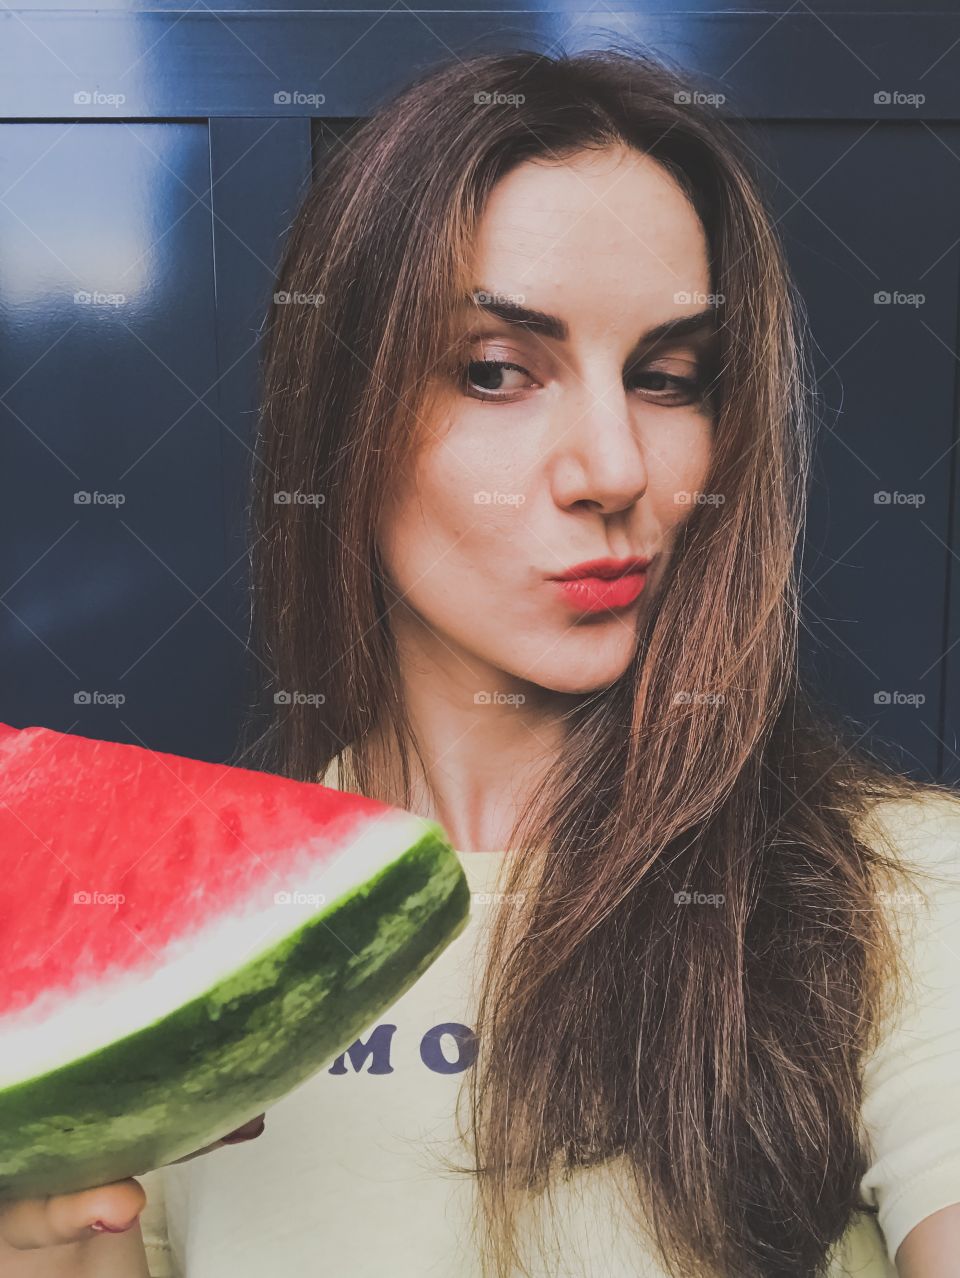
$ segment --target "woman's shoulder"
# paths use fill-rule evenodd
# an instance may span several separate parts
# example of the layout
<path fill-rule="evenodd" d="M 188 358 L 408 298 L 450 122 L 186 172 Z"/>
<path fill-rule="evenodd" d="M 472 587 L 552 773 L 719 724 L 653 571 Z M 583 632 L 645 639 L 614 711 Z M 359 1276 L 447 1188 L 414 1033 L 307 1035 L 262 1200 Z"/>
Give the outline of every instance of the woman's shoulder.
<path fill-rule="evenodd" d="M 960 792 L 938 786 L 919 785 L 905 794 L 871 799 L 856 824 L 859 835 L 873 846 L 893 857 L 908 870 L 931 876 L 928 882 L 955 883 L 960 881 Z"/>
<path fill-rule="evenodd" d="M 897 922 L 897 933 L 903 941 L 907 995 L 865 1064 L 862 1114 L 870 1160 L 860 1186 L 866 1202 L 876 1208 L 891 1263 L 904 1236 L 922 1219 L 945 1206 L 960 1202 L 960 1089 L 956 1085 L 960 1052 L 960 795 L 936 787 L 872 803 L 863 833 L 912 873 L 910 879 L 884 898 Z"/>
<path fill-rule="evenodd" d="M 333 756 L 325 768 L 321 769 L 317 775 L 317 780 L 320 784 L 332 789 L 354 790 L 356 781 L 351 764 L 351 752 L 349 747 L 345 746 L 340 752 Z"/>
<path fill-rule="evenodd" d="M 177 1270 L 168 1232 L 166 1190 L 172 1168 L 164 1166 L 136 1176 L 146 1193 L 147 1200 L 140 1216 L 141 1235 L 147 1260 L 150 1278 L 176 1278 Z"/>
<path fill-rule="evenodd" d="M 317 779 L 320 784 L 333 789 L 340 788 L 340 760 L 341 756 L 337 755 L 331 760 L 327 766 L 318 773 Z"/>

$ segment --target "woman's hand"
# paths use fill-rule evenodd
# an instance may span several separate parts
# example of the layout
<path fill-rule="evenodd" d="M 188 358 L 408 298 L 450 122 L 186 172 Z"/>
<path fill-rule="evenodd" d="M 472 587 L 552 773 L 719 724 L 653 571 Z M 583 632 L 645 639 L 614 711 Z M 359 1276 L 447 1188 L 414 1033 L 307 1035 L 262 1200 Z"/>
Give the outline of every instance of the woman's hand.
<path fill-rule="evenodd" d="M 0 1274 L 13 1276 L 22 1270 L 13 1268 L 17 1253 L 34 1253 L 38 1250 L 92 1240 L 105 1233 L 124 1232 L 135 1225 L 146 1203 L 146 1192 L 135 1178 L 129 1178 L 101 1186 L 69 1194 L 0 1203 Z M 264 1118 L 262 1114 L 222 1138 L 174 1162 L 181 1163 L 223 1146 L 255 1138 L 264 1128 Z M 23 1268 L 23 1274 L 42 1271 Z"/>

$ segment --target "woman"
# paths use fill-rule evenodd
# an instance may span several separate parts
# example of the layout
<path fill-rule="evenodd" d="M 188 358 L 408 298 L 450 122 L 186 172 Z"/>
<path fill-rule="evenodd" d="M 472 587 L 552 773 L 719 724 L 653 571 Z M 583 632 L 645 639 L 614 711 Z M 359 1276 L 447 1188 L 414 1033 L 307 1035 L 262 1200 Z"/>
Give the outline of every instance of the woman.
<path fill-rule="evenodd" d="M 796 681 L 796 554 L 810 454 L 800 324 L 784 260 L 735 133 L 689 100 L 689 83 L 638 53 L 550 58 L 533 53 L 475 57 L 422 78 L 344 141 L 315 185 L 292 229 L 271 317 L 253 507 L 254 618 L 271 722 L 257 723 L 241 762 L 349 787 L 441 821 L 477 892 L 470 926 L 377 1026 L 269 1114 L 265 1133 L 250 1145 L 146 1175 L 152 1272 L 215 1278 L 277 1273 L 623 1275 L 783 1278 L 824 1273 L 944 1278 L 960 1253 L 960 961 L 940 934 L 960 921 L 960 815 L 951 791 L 893 775 L 814 709 Z M 161 1267 L 163 1190 L 173 1265 Z M 139 1231 L 105 1241 L 132 1258 Z"/>

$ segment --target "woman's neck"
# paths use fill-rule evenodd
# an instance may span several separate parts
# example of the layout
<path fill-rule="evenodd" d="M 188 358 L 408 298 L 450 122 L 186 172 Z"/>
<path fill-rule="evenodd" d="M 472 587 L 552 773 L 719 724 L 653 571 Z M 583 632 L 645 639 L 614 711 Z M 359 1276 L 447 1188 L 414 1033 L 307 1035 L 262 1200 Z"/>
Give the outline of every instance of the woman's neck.
<path fill-rule="evenodd" d="M 439 725 L 425 735 L 421 728 L 418 734 L 419 747 L 427 766 L 426 773 L 415 750 L 408 753 L 412 791 L 408 802 L 404 798 L 399 747 L 383 730 L 369 734 L 363 745 L 377 783 L 367 789 L 373 797 L 438 822 L 445 829 L 455 847 L 464 852 L 500 851 L 507 848 L 514 824 L 559 747 L 558 732 L 505 732 L 498 737 L 482 719 L 484 707 L 478 707 L 473 727 L 453 739 L 445 737 Z M 353 772 L 353 751 L 344 750 L 346 774 Z"/>

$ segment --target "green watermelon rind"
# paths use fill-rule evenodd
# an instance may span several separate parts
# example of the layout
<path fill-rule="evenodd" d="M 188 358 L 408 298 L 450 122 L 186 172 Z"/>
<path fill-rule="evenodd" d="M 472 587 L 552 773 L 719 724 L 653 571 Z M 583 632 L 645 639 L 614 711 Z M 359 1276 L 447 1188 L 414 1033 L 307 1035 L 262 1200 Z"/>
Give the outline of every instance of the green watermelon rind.
<path fill-rule="evenodd" d="M 467 924 L 471 896 L 462 865 L 439 825 L 424 819 L 422 837 L 386 866 L 318 911 L 300 927 L 210 989 L 151 1024 L 88 1055 L 0 1091 L 0 1200 L 70 1192 L 140 1174 L 186 1155 L 244 1123 L 323 1069 L 408 990 Z M 214 1060 L 208 1052 L 212 1022 L 222 1049 Z"/>

